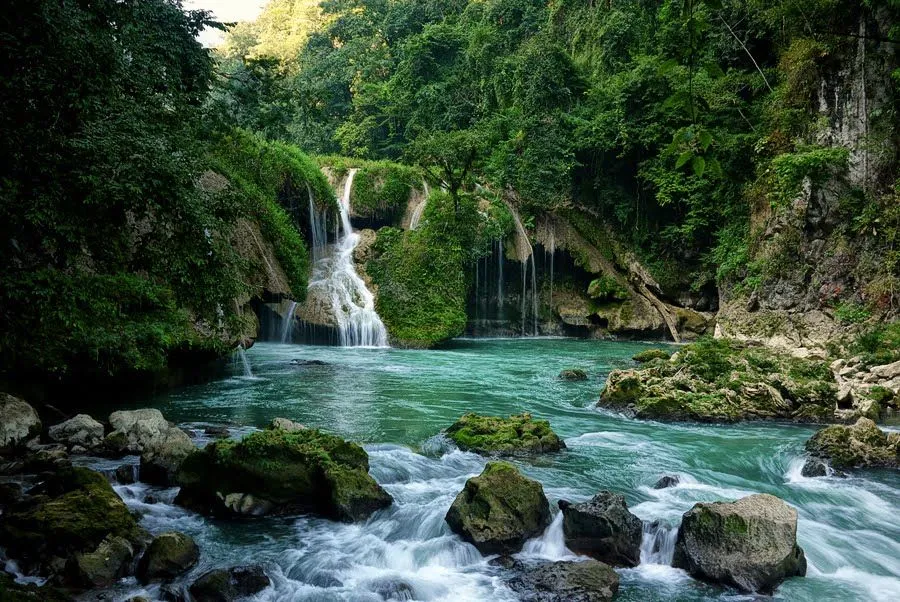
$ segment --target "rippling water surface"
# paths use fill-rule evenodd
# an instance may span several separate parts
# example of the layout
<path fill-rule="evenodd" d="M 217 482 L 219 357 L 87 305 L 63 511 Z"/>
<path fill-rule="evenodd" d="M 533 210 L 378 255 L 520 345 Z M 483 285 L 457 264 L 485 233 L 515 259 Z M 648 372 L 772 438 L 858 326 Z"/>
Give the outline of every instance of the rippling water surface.
<path fill-rule="evenodd" d="M 641 566 L 620 572 L 622 583 L 618 600 L 639 602 L 755 599 L 701 583 L 666 565 L 674 532 L 682 514 L 698 501 L 730 500 L 755 492 L 773 493 L 798 508 L 799 538 L 809 560 L 809 576 L 785 582 L 775 599 L 816 602 L 827 600 L 900 601 L 900 479 L 895 473 L 873 472 L 846 479 L 807 479 L 800 476 L 803 443 L 815 429 L 800 426 L 768 424 L 728 426 L 675 425 L 633 421 L 592 408 L 609 370 L 632 365 L 630 356 L 648 346 L 637 343 L 579 341 L 561 339 L 461 340 L 442 351 L 375 350 L 259 344 L 247 352 L 254 377 L 237 376 L 171 393 L 154 403 L 171 421 L 202 430 L 203 424 L 230 424 L 235 437 L 280 416 L 335 433 L 366 445 L 373 475 L 392 495 L 396 503 L 363 524 L 345 525 L 314 518 L 282 518 L 234 522 L 209 521 L 168 504 L 175 492 L 138 485 L 116 488 L 130 506 L 143 512 L 143 523 L 152 533 L 178 529 L 198 538 L 203 558 L 185 582 L 210 567 L 255 562 L 266 564 L 275 584 L 257 597 L 258 601 L 405 600 L 516 600 L 499 569 L 450 532 L 442 518 L 467 478 L 481 472 L 485 459 L 453 449 L 435 435 L 466 411 L 501 414 L 525 411 L 548 420 L 568 445 L 568 451 L 517 463 L 524 472 L 542 483 L 555 511 L 557 499 L 582 500 L 604 488 L 624 494 L 632 511 L 643 519 L 662 522 L 662 530 L 646 533 Z M 523 557 L 567 558 L 558 519 L 543 536 L 527 543 Z M 587 382 L 561 382 L 556 377 L 563 368 L 583 368 L 591 376 Z M 681 475 L 678 487 L 655 491 L 651 486 L 663 474 Z M 158 594 L 158 589 L 126 584 L 116 595 Z M 146 504 L 148 494 L 161 501 Z M 312 359 L 325 365 L 303 364 Z"/>

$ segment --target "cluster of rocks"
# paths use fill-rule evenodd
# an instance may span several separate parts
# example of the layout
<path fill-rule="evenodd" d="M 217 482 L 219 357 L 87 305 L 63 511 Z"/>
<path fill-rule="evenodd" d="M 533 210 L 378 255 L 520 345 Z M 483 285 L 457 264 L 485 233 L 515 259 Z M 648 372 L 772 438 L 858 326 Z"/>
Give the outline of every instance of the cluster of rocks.
<path fill-rule="evenodd" d="M 883 365 L 867 366 L 859 356 L 848 360 L 838 359 L 829 365 L 838 386 L 836 416 L 837 421 L 849 422 L 861 416 L 877 421 L 884 412 L 896 413 L 900 405 L 900 361 Z"/>
<path fill-rule="evenodd" d="M 0 545 L 25 573 L 49 577 L 47 587 L 25 586 L 3 577 L 0 593 L 14 592 L 18 599 L 71 599 L 71 592 L 108 587 L 123 577 L 134 575 L 141 583 L 162 582 L 161 596 L 167 600 L 228 601 L 255 594 L 270 584 L 262 567 L 233 567 L 203 573 L 188 589 L 172 584 L 198 564 L 201 550 L 190 536 L 175 531 L 151 537 L 113 489 L 109 479 L 100 473 L 71 464 L 70 454 L 116 457 L 140 455 L 139 474 L 133 475 L 133 464 L 125 464 L 109 476 L 125 484 L 137 478 L 152 485 L 181 487 L 176 502 L 202 513 L 222 517 L 308 512 L 345 521 L 362 520 L 393 501 L 368 473 L 368 456 L 360 446 L 282 418 L 275 419 L 269 428 L 236 441 L 221 438 L 200 450 L 186 433 L 165 420 L 157 409 L 112 412 L 106 426 L 84 413 L 44 430 L 39 415 L 28 402 L 0 393 L 0 475 L 11 479 L 0 482 Z M 227 436 L 227 430 L 213 429 L 212 436 Z"/>
<path fill-rule="evenodd" d="M 722 340 L 702 340 L 682 348 L 668 359 L 665 352 L 648 351 L 636 356 L 644 365 L 638 369 L 616 370 L 611 373 L 597 405 L 640 418 L 666 420 L 710 422 L 733 422 L 743 420 L 777 419 L 804 422 L 833 422 L 838 407 L 837 386 L 825 362 L 818 359 L 803 359 L 734 341 Z"/>
<path fill-rule="evenodd" d="M 468 480 L 448 511 L 445 520 L 453 531 L 484 554 L 500 554 L 493 562 L 509 574 L 508 584 L 526 600 L 542 602 L 569 601 L 600 602 L 612 600 L 619 588 L 619 577 L 612 567 L 633 567 L 640 564 L 643 522 L 629 511 L 622 495 L 605 490 L 583 503 L 559 502 L 566 546 L 575 553 L 590 558 L 573 561 L 541 562 L 516 560 L 509 555 L 521 551 L 526 541 L 541 534 L 551 523 L 550 507 L 541 484 L 522 475 L 513 465 L 503 462 L 489 462 L 481 474 Z M 684 515 L 675 546 L 673 565 L 704 581 L 726 585 L 748 592 L 770 593 L 786 578 L 806 575 L 806 563 L 803 551 L 797 544 L 797 512 L 777 497 L 760 493 L 729 503 L 698 503 Z"/>

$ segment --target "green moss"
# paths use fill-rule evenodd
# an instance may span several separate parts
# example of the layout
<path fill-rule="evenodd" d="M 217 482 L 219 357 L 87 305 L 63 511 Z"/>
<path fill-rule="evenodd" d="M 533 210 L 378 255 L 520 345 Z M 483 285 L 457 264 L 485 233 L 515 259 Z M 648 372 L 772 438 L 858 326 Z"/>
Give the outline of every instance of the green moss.
<path fill-rule="evenodd" d="M 489 454 L 494 453 L 505 454 L 545 452 L 558 450 L 565 446 L 561 439 L 551 430 L 548 420 L 533 420 L 530 414 L 525 413 L 504 418 L 493 416 L 486 416 L 470 413 L 465 415 L 445 431 L 447 436 L 462 450 Z"/>
<path fill-rule="evenodd" d="M 345 520 L 356 519 L 390 503 L 390 498 L 368 473 L 368 456 L 360 446 L 314 429 L 304 429 L 296 431 L 267 430 L 250 434 L 239 441 L 228 440 L 216 442 L 186 458 L 176 478 L 184 491 L 190 505 L 207 504 L 219 494 L 237 493 L 250 494 L 280 507 L 314 512 Z M 361 507 L 371 508 L 368 512 L 362 512 Z"/>
<path fill-rule="evenodd" d="M 865 364 L 870 365 L 878 365 L 891 363 L 900 360 L 900 321 L 896 321 L 886 324 L 879 324 L 863 331 L 849 346 L 851 353 L 861 355 Z"/>
<path fill-rule="evenodd" d="M 623 301 L 628 300 L 631 296 L 627 288 L 620 283 L 616 277 L 604 275 L 590 282 L 587 292 L 588 296 L 595 300 L 606 301 Z"/>
<path fill-rule="evenodd" d="M 650 349 L 638 353 L 631 357 L 633 360 L 639 363 L 646 363 L 655 360 L 668 360 L 672 357 L 669 353 L 661 349 Z"/>
<path fill-rule="evenodd" d="M 103 476 L 87 469 L 76 467 L 60 473 L 46 483 L 47 496 L 29 503 L 27 508 L 15 508 L 6 514 L 1 528 L 4 541 L 15 554 L 28 558 L 35 554 L 45 557 L 41 552 L 65 557 L 77 552 L 93 551 L 108 535 L 120 537 L 132 542 L 140 540 L 145 535 L 128 509 Z"/>
<path fill-rule="evenodd" d="M 806 449 L 811 453 L 828 459 L 834 468 L 843 469 L 857 467 L 882 466 L 893 467 L 900 466 L 900 438 L 895 434 L 889 435 L 880 429 L 870 420 L 862 418 L 855 425 L 833 425 L 820 430 L 806 443 Z"/>

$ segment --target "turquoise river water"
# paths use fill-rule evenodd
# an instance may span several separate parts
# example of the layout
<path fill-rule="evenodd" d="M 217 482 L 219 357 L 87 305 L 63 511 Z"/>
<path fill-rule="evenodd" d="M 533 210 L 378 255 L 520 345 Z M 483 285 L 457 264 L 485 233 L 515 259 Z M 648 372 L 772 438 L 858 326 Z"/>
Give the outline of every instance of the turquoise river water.
<path fill-rule="evenodd" d="M 609 370 L 634 365 L 629 358 L 645 344 L 554 339 L 460 340 L 440 351 L 319 347 L 263 343 L 246 352 L 254 376 L 246 378 L 240 364 L 222 380 L 173 392 L 152 402 L 167 418 L 200 433 L 207 424 L 228 424 L 236 437 L 281 416 L 361 442 L 370 454 L 371 472 L 396 501 L 364 524 L 346 525 L 308 517 L 221 522 L 204 519 L 167 503 L 176 491 L 152 489 L 142 484 L 116 487 L 151 532 L 178 530 L 192 534 L 201 546 L 202 560 L 184 582 L 215 566 L 264 563 L 274 583 L 256 598 L 261 601 L 402 600 L 516 600 L 499 569 L 449 531 L 442 517 L 468 478 L 481 472 L 486 459 L 454 449 L 437 435 L 466 411 L 503 415 L 525 411 L 547 419 L 569 446 L 565 452 L 515 461 L 526 474 L 542 482 L 555 514 L 557 499 L 584 500 L 603 488 L 624 494 L 632 511 L 646 521 L 660 521 L 660 527 L 646 527 L 641 566 L 621 571 L 620 601 L 642 602 L 756 599 L 696 581 L 668 565 L 680 516 L 697 501 L 732 500 L 758 491 L 778 495 L 799 510 L 799 539 L 809 561 L 808 577 L 789 580 L 776 591 L 775 599 L 814 602 L 829 600 L 900 601 L 900 478 L 896 473 L 872 472 L 845 478 L 801 478 L 802 447 L 813 427 L 779 424 L 699 425 L 638 422 L 593 407 Z M 544 534 L 526 545 L 524 557 L 567 558 L 559 519 Z M 128 582 L 112 593 L 117 600 L 140 593 L 154 598 L 160 591 Z M 586 369 L 591 379 L 575 383 L 558 381 L 559 370 L 572 367 Z M 651 487 L 662 474 L 679 474 L 680 485 L 656 491 Z M 162 502 L 146 503 L 149 494 Z M 312 359 L 325 365 L 303 364 Z"/>

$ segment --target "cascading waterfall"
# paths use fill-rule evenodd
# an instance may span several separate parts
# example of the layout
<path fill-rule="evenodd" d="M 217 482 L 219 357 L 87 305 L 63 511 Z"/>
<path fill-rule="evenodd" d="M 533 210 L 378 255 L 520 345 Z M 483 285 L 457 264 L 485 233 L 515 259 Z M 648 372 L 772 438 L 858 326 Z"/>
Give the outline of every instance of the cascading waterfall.
<path fill-rule="evenodd" d="M 317 210 L 312 189 L 307 182 L 308 195 L 309 197 L 309 213 L 311 237 L 312 249 L 312 260 L 314 266 L 324 256 L 325 248 L 327 241 L 327 232 L 326 228 L 327 216 L 327 212 Z"/>
<path fill-rule="evenodd" d="M 640 551 L 640 560 L 642 564 L 648 564 L 671 565 L 673 560 L 675 544 L 677 537 L 678 529 L 660 521 L 649 522 L 645 521 L 643 525 L 642 540 Z"/>
<path fill-rule="evenodd" d="M 521 336 L 527 336 L 526 328 L 527 318 L 527 276 L 528 268 L 531 267 L 531 291 L 532 299 L 533 335 L 538 336 L 538 305 L 536 281 L 536 267 L 534 257 L 534 251 L 517 211 L 510 203 L 506 203 L 515 223 L 517 234 L 516 247 L 517 257 L 522 265 L 521 329 Z"/>
<path fill-rule="evenodd" d="M 410 222 L 409 230 L 416 230 L 418 227 L 428 201 L 430 195 L 430 191 L 427 182 L 423 180 L 423 187 L 424 197 L 416 206 L 413 211 Z"/>
<path fill-rule="evenodd" d="M 332 252 L 316 262 L 309 287 L 310 291 L 330 300 L 332 313 L 338 329 L 340 345 L 348 347 L 388 347 L 388 337 L 386 329 L 374 307 L 374 297 L 356 271 L 353 256 L 354 249 L 359 241 L 359 235 L 353 231 L 349 216 L 351 191 L 357 169 L 351 169 L 348 174 L 340 202 L 340 226 Z"/>
<path fill-rule="evenodd" d="M 282 321 L 281 340 L 282 343 L 287 343 L 291 342 L 292 338 L 293 325 L 294 323 L 296 310 L 299 302 L 292 301 Z"/>

